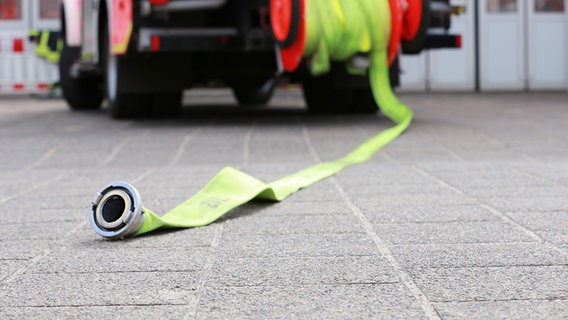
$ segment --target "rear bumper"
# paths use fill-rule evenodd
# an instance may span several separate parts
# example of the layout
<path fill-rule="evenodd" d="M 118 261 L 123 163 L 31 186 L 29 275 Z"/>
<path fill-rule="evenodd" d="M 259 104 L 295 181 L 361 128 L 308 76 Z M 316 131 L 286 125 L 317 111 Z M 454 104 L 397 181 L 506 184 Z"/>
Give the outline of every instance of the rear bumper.
<path fill-rule="evenodd" d="M 152 13 L 165 12 L 187 11 L 191 10 L 214 9 L 223 6 L 226 2 L 226 0 L 170 0 L 163 4 L 151 4 L 149 0 L 142 0 L 142 15 L 148 15 Z"/>
<path fill-rule="evenodd" d="M 239 33 L 236 28 L 195 28 L 175 29 L 153 28 L 141 28 L 139 31 L 138 50 L 141 52 L 178 52 L 241 51 L 245 52 L 252 51 L 274 51 L 274 42 L 269 33 L 260 29 L 252 29 L 245 34 Z"/>
<path fill-rule="evenodd" d="M 462 44 L 462 40 L 461 35 L 445 34 L 428 34 L 425 40 L 424 45 L 424 49 L 432 49 L 453 48 L 461 48 Z"/>

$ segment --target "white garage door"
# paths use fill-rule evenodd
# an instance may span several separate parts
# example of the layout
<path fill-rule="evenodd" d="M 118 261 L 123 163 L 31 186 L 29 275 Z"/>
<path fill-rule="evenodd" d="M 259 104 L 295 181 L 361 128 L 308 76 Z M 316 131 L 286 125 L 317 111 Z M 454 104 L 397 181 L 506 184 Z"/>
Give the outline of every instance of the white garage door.
<path fill-rule="evenodd" d="M 568 16 L 566 10 L 566 0 L 481 0 L 479 8 L 480 56 L 480 89 L 486 91 L 511 90 L 549 90 L 568 89 Z"/>

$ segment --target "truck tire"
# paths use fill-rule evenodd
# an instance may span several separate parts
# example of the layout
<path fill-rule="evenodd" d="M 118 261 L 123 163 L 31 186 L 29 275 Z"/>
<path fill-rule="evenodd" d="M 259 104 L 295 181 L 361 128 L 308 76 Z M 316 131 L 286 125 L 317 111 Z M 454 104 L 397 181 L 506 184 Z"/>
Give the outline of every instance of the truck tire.
<path fill-rule="evenodd" d="M 107 21 L 102 19 L 102 38 L 100 50 L 101 59 L 101 63 L 103 67 L 105 91 L 105 95 L 109 109 L 110 114 L 112 118 L 119 119 L 137 118 L 146 115 L 151 107 L 151 103 L 152 99 L 151 95 L 144 93 L 127 93 L 123 92 L 120 83 L 121 72 L 120 67 L 122 57 L 111 54 L 110 47 L 110 38 Z"/>
<path fill-rule="evenodd" d="M 371 88 L 360 83 L 356 86 L 352 87 L 339 87 L 334 81 L 334 72 L 339 72 L 339 65 L 332 65 L 330 72 L 320 76 L 313 77 L 304 69 L 302 80 L 304 97 L 306 101 L 309 111 L 316 113 L 350 113 L 354 114 L 375 113 L 380 110 L 375 101 Z M 389 77 L 391 89 L 399 86 L 399 56 L 397 55 L 389 69 Z M 352 80 L 368 83 L 369 81 L 368 76 L 356 76 L 339 73 L 337 76 L 345 82 L 349 82 Z"/>
<path fill-rule="evenodd" d="M 72 110 L 91 110 L 100 108 L 104 97 L 100 82 L 95 79 L 89 79 L 73 78 L 70 73 L 72 65 L 80 58 L 80 47 L 70 47 L 65 44 L 60 55 L 59 68 L 59 72 L 60 82 L 64 99 Z"/>
<path fill-rule="evenodd" d="M 234 97 L 236 98 L 240 105 L 249 106 L 259 106 L 266 105 L 270 100 L 273 94 L 277 84 L 277 78 L 271 78 L 262 85 L 263 86 L 250 88 L 251 87 L 232 87 Z"/>
<path fill-rule="evenodd" d="M 157 93 L 153 95 L 150 116 L 159 118 L 172 117 L 177 115 L 180 113 L 182 106 L 182 92 L 167 92 L 165 93 Z"/>
<path fill-rule="evenodd" d="M 337 88 L 332 82 L 332 77 L 330 73 L 316 77 L 308 76 L 304 78 L 302 82 L 303 88 L 303 94 L 309 111 L 314 113 L 323 114 L 348 113 L 351 107 L 354 99 L 355 89 L 349 88 Z"/>
<path fill-rule="evenodd" d="M 352 109 L 352 113 L 372 113 L 376 112 L 381 109 L 377 104 L 374 98 L 371 88 L 365 88 L 357 89 L 355 95 L 355 100 Z M 398 54 L 394 59 L 389 69 L 389 80 L 391 88 L 394 92 L 396 87 L 400 86 L 400 80 L 399 76 L 400 72 L 399 58 Z"/>
<path fill-rule="evenodd" d="M 303 93 L 309 111 L 314 113 L 327 114 L 369 113 L 373 113 L 378 111 L 373 98 L 370 87 L 344 86 L 339 86 L 333 79 L 337 76 L 341 78 L 346 76 L 341 73 L 334 75 L 338 71 L 337 66 L 332 65 L 330 72 L 319 76 L 312 76 L 307 73 L 302 77 Z M 349 83 L 350 79 L 361 78 L 357 81 L 368 82 L 367 76 L 350 76 L 342 80 Z"/>

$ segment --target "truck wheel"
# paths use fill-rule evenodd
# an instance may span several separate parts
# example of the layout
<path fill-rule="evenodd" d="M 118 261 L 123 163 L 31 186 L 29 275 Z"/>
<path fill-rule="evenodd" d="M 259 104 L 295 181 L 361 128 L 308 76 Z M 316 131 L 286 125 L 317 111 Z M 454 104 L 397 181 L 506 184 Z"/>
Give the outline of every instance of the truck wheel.
<path fill-rule="evenodd" d="M 341 87 L 334 83 L 334 71 L 333 66 L 331 72 L 320 76 L 315 77 L 308 75 L 303 77 L 302 81 L 304 97 L 306 101 L 309 111 L 315 113 L 339 114 L 356 113 L 373 113 L 378 111 L 370 88 L 365 86 L 357 87 Z M 362 77 L 364 82 L 368 82 L 367 76 L 350 76 L 353 77 Z M 348 82 L 347 78 L 344 82 Z"/>
<path fill-rule="evenodd" d="M 233 93 L 240 105 L 257 106 L 265 105 L 268 103 L 272 96 L 276 87 L 277 82 L 277 78 L 271 78 L 262 85 L 263 86 L 250 88 L 246 87 L 233 87 Z"/>
<path fill-rule="evenodd" d="M 356 89 L 355 98 L 351 112 L 354 113 L 375 113 L 380 109 L 375 100 L 372 91 L 370 87 L 366 88 Z M 399 60 L 398 54 L 393 61 L 392 65 L 389 68 L 389 80 L 391 88 L 394 91 L 396 87 L 398 87 L 400 83 L 399 78 L 400 71 Z"/>
<path fill-rule="evenodd" d="M 104 97 L 100 82 L 95 79 L 84 79 L 71 77 L 70 71 L 73 64 L 79 59 L 80 53 L 80 47 L 70 47 L 65 44 L 60 55 L 59 68 L 59 75 L 63 96 L 69 106 L 73 110 L 90 110 L 100 108 Z"/>
<path fill-rule="evenodd" d="M 180 113 L 182 106 L 182 92 L 168 92 L 166 93 L 157 93 L 153 95 L 152 100 L 152 107 L 150 113 L 151 116 L 156 117 L 170 117 L 178 115 Z"/>
<path fill-rule="evenodd" d="M 329 114 L 338 113 L 348 113 L 354 98 L 355 90 L 351 88 L 338 88 L 333 84 L 331 72 L 320 76 L 314 76 L 308 75 L 302 78 L 303 94 L 309 111 L 315 113 Z"/>
<path fill-rule="evenodd" d="M 101 48 L 101 61 L 104 71 L 105 93 L 111 117 L 117 119 L 121 119 L 136 118 L 145 115 L 150 107 L 151 100 L 151 96 L 147 94 L 133 93 L 127 93 L 123 92 L 120 83 L 121 72 L 120 67 L 121 62 L 118 56 L 111 54 L 110 49 L 110 40 L 107 21 L 103 21 Z"/>
<path fill-rule="evenodd" d="M 364 88 L 362 89 L 357 89 L 355 92 L 353 105 L 351 109 L 351 113 L 373 113 L 378 112 L 379 108 L 373 96 L 371 88 Z"/>

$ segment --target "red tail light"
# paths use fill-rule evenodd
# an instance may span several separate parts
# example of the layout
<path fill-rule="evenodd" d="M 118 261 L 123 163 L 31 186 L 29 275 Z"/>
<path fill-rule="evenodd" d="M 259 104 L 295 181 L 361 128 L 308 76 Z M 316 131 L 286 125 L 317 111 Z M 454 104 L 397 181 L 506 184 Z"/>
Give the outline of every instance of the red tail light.
<path fill-rule="evenodd" d="M 19 38 L 13 40 L 13 52 L 23 52 L 24 50 L 24 43 L 23 39 Z"/>
<path fill-rule="evenodd" d="M 455 44 L 456 48 L 462 48 L 462 37 L 461 35 L 457 35 L 455 38 Z"/>
<path fill-rule="evenodd" d="M 149 0 L 150 4 L 155 5 L 163 5 L 168 4 L 169 0 Z"/>
<path fill-rule="evenodd" d="M 150 39 L 150 46 L 152 51 L 159 51 L 160 49 L 160 37 L 156 35 L 152 35 Z"/>

